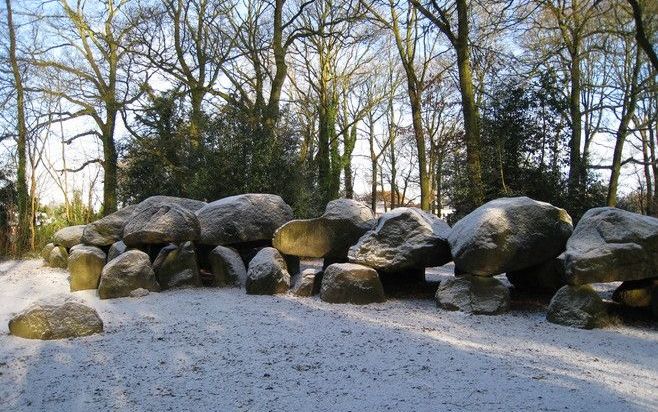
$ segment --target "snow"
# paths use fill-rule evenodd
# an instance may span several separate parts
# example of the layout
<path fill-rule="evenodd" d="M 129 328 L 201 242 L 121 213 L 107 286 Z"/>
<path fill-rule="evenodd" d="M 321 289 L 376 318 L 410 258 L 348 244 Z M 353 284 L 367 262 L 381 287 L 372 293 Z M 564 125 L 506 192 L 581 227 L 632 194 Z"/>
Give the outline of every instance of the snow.
<path fill-rule="evenodd" d="M 75 292 L 75 297 L 96 308 L 106 325 L 104 334 L 77 339 L 54 341 L 27 340 L 8 335 L 7 323 L 13 312 L 18 312 L 35 299 L 68 292 L 65 270 L 43 268 L 38 260 L 0 262 L 0 410 L 76 411 L 81 410 L 270 410 L 285 411 L 328 410 L 334 411 L 389 410 L 604 410 L 658 410 L 658 326 L 617 326 L 589 332 L 546 323 L 544 309 L 518 309 L 501 316 L 476 316 L 438 310 L 431 299 L 391 299 L 384 303 L 363 306 L 326 304 L 317 298 L 298 298 L 291 296 L 247 296 L 241 289 L 185 289 L 150 294 L 146 297 L 99 300 L 93 291 Z M 434 273 L 435 279 L 446 275 Z"/>

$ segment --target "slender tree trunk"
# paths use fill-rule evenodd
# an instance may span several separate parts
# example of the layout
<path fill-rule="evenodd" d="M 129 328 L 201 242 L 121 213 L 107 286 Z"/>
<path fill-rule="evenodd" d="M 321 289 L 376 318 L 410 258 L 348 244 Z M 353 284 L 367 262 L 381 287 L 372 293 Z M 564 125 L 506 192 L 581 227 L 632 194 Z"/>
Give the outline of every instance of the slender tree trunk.
<path fill-rule="evenodd" d="M 16 186 L 18 199 L 17 200 L 19 222 L 18 231 L 18 242 L 17 247 L 19 253 L 23 252 L 26 246 L 28 241 L 32 236 L 29 229 L 31 226 L 29 223 L 29 198 L 27 184 L 26 168 L 27 150 L 27 131 L 25 115 L 25 92 L 23 84 L 22 74 L 17 59 L 17 44 L 11 0 L 6 0 L 6 6 L 7 22 L 9 38 L 9 58 L 14 81 L 14 86 L 16 91 L 17 129 L 17 152 L 18 157 L 17 180 Z"/>
<path fill-rule="evenodd" d="M 391 143 L 390 150 L 391 175 L 390 178 L 390 206 L 392 210 L 397 206 L 399 202 L 398 195 L 399 195 L 397 183 L 397 159 L 395 151 L 394 139 Z M 382 189 L 383 191 L 383 184 Z"/>
<path fill-rule="evenodd" d="M 429 211 L 431 202 L 431 181 L 427 166 L 427 157 L 425 137 L 422 120 L 422 112 L 420 91 L 417 87 L 415 79 L 415 75 L 413 75 L 413 80 L 408 81 L 409 88 L 408 93 L 411 106 L 412 117 L 412 121 L 417 150 L 421 200 L 420 201 L 422 210 Z"/>
<path fill-rule="evenodd" d="M 102 133 L 104 160 L 103 163 L 104 172 L 103 193 L 103 205 L 102 214 L 105 215 L 111 214 L 117 210 L 117 159 L 118 159 L 114 137 L 115 123 L 117 114 L 115 110 L 109 110 L 107 115 L 105 127 L 103 129 Z"/>
<path fill-rule="evenodd" d="M 355 147 L 357 132 L 356 122 L 350 129 L 349 133 L 349 137 L 346 136 L 345 140 L 343 158 L 343 171 L 344 175 L 345 197 L 351 200 L 354 196 L 353 181 L 352 158 L 352 154 Z M 347 131 L 345 131 L 346 135 Z"/>
<path fill-rule="evenodd" d="M 36 242 L 36 215 L 38 206 L 36 193 L 37 189 L 36 171 L 36 167 L 33 166 L 31 171 L 30 178 L 30 194 L 29 198 L 30 202 L 30 214 L 29 218 L 30 238 L 30 250 L 35 250 Z"/>
<path fill-rule="evenodd" d="M 570 149 L 568 183 L 570 195 L 575 196 L 584 183 L 583 169 L 581 153 L 582 129 L 581 92 L 581 74 L 580 61 L 579 40 L 577 37 L 573 39 L 573 46 L 571 50 L 570 76 L 571 86 L 569 101 L 569 109 L 571 124 L 571 135 L 569 145 Z"/>
<path fill-rule="evenodd" d="M 435 196 L 436 200 L 436 214 L 441 217 L 442 206 L 443 208 L 442 195 L 442 183 L 443 161 L 443 154 L 439 152 L 439 156 L 437 160 L 437 171 L 435 180 L 436 190 Z"/>
<path fill-rule="evenodd" d="M 388 210 L 387 198 L 385 194 L 384 177 L 383 170 L 380 168 L 379 174 L 381 191 L 383 195 L 382 197 L 384 206 L 384 212 L 385 214 Z M 391 185 L 390 194 L 393 190 Z"/>
<path fill-rule="evenodd" d="M 371 207 L 373 214 L 376 212 L 377 202 L 377 187 L 378 165 L 378 157 L 375 150 L 375 138 L 374 119 L 371 111 L 368 115 L 368 131 L 369 145 L 371 165 Z"/>
<path fill-rule="evenodd" d="M 612 168 L 607 199 L 607 205 L 611 207 L 616 206 L 617 200 L 617 195 L 618 183 L 621 170 L 621 164 L 624 144 L 627 136 L 630 122 L 633 117 L 636 105 L 638 92 L 638 80 L 641 63 L 639 50 L 636 50 L 636 54 L 631 79 L 631 83 L 628 89 L 629 95 L 625 96 L 624 101 L 625 105 L 622 109 L 622 115 L 616 135 L 616 141 L 613 155 Z"/>
<path fill-rule="evenodd" d="M 652 211 L 652 216 L 658 216 L 658 165 L 656 157 L 656 134 L 655 130 L 658 130 L 658 119 L 654 121 L 655 125 L 650 124 L 647 128 L 649 148 L 649 154 L 651 161 L 651 170 L 653 173 L 653 197 L 652 195 L 653 203 L 650 208 Z"/>
<path fill-rule="evenodd" d="M 654 211 L 653 194 L 653 183 L 650 165 L 651 161 L 649 150 L 649 143 L 647 140 L 647 135 L 646 131 L 641 131 L 640 133 L 642 140 L 642 145 L 643 159 L 644 163 L 643 168 L 646 185 L 647 201 L 647 215 L 653 215 Z"/>

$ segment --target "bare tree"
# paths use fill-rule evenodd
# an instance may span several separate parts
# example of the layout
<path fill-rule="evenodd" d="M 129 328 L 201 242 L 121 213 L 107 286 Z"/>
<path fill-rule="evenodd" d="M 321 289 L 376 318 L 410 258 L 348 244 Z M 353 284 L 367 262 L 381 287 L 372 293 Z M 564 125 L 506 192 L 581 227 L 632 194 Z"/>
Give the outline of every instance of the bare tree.
<path fill-rule="evenodd" d="M 29 62 L 40 69 L 49 71 L 52 76 L 57 76 L 65 80 L 65 87 L 53 88 L 51 80 L 47 79 L 33 90 L 47 95 L 64 99 L 69 106 L 62 114 L 60 121 L 86 116 L 93 120 L 95 127 L 68 137 L 67 143 L 86 136 L 94 136 L 102 142 L 103 158 L 89 159 L 71 171 L 81 170 L 92 163 L 100 163 L 104 169 L 103 188 L 103 214 L 109 214 L 117 209 L 117 152 L 115 135 L 120 117 L 131 103 L 135 102 L 144 91 L 144 87 L 134 88 L 136 83 L 145 84 L 148 77 L 137 78 L 142 74 L 134 67 L 133 45 L 128 42 L 133 29 L 140 19 L 128 15 L 128 0 L 105 0 L 97 9 L 85 2 L 77 1 L 74 5 L 67 0 L 59 0 L 52 10 L 47 3 L 40 15 L 48 24 L 48 30 L 43 34 L 54 37 L 43 49 L 36 52 Z"/>
<path fill-rule="evenodd" d="M 9 38 L 9 50 L 8 57 L 13 77 L 13 83 L 16 93 L 16 134 L 18 163 L 17 172 L 17 180 L 16 187 L 18 196 L 17 201 L 19 221 L 18 230 L 18 249 L 23 250 L 28 240 L 33 238 L 34 228 L 30 223 L 29 203 L 29 197 L 26 176 L 27 144 L 27 131 L 25 111 L 25 89 L 23 81 L 23 77 L 17 53 L 17 39 L 13 15 L 12 4 L 11 0 L 6 0 L 6 15 Z"/>
<path fill-rule="evenodd" d="M 464 141 L 466 146 L 468 175 L 470 186 L 470 200 L 473 206 L 477 206 L 484 202 L 484 190 L 482 182 L 482 177 L 480 153 L 480 137 L 479 112 L 476 105 L 471 56 L 471 47 L 469 38 L 471 14 L 467 0 L 454 0 L 441 5 L 436 1 L 432 1 L 427 5 L 422 4 L 419 0 L 408 0 L 441 31 L 448 40 L 456 53 L 459 78 L 464 126 Z"/>

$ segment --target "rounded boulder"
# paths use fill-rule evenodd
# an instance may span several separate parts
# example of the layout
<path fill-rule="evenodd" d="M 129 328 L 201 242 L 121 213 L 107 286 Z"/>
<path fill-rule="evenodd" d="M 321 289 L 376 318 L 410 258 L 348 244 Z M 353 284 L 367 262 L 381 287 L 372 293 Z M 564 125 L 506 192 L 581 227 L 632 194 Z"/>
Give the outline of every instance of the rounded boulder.
<path fill-rule="evenodd" d="M 508 311 L 510 304 L 510 293 L 507 287 L 498 280 L 492 277 L 481 277 L 469 275 L 463 275 L 444 280 L 440 283 L 435 296 L 437 306 L 444 309 L 453 311 L 457 310 L 474 314 L 494 315 Z"/>
<path fill-rule="evenodd" d="M 382 302 L 386 301 L 383 286 L 376 271 L 369 267 L 351 263 L 337 263 L 330 265 L 326 268 L 322 277 L 322 281 L 320 291 L 321 300 L 331 303 L 341 303 L 364 304 Z"/>
<path fill-rule="evenodd" d="M 564 251 L 566 242 L 573 230 L 571 218 L 565 210 L 554 206 L 525 197 L 495 199 L 481 206 L 457 222 L 453 227 L 448 237 L 455 266 L 458 272 L 480 276 L 491 276 L 511 271 L 516 271 L 534 266 L 560 255 Z"/>
<path fill-rule="evenodd" d="M 24 338 L 46 340 L 80 337 L 103 332 L 103 323 L 98 314 L 94 309 L 80 303 L 70 301 L 58 304 L 36 303 L 8 321 L 10 334 Z"/>
<path fill-rule="evenodd" d="M 162 244 L 173 243 L 177 244 L 187 241 L 194 241 L 198 239 L 200 231 L 199 223 L 194 213 L 177 205 L 171 204 L 166 205 L 158 205 L 136 210 L 124 228 L 123 237 L 123 242 L 128 246 L 136 246 L 148 244 Z"/>
<path fill-rule="evenodd" d="M 84 232 L 86 225 L 77 225 L 63 228 L 57 231 L 53 236 L 53 243 L 56 245 L 62 246 L 68 249 L 78 244 L 82 243 L 83 232 Z"/>
<path fill-rule="evenodd" d="M 378 220 L 374 229 L 364 234 L 354 246 L 350 247 L 348 254 L 349 261 L 371 267 L 379 271 L 392 272 L 403 271 L 407 269 L 440 266 L 448 263 L 451 259 L 450 248 L 447 239 L 450 229 L 448 224 L 435 216 L 419 209 L 402 207 L 383 214 Z"/>
<path fill-rule="evenodd" d="M 576 286 L 566 285 L 558 290 L 551 300 L 549 306 L 547 316 L 547 320 L 552 323 L 584 329 L 592 329 L 600 326 L 607 319 L 607 314 L 605 306 L 601 298 L 591 286 L 587 285 Z"/>
<path fill-rule="evenodd" d="M 271 247 L 265 247 L 256 254 L 249 264 L 245 286 L 247 294 L 258 295 L 271 295 L 285 293 L 290 289 L 290 276 L 284 259 L 278 251 Z"/>
<path fill-rule="evenodd" d="M 139 288 L 143 288 L 152 291 L 158 291 L 159 287 L 147 253 L 137 250 L 129 250 L 106 264 L 102 272 L 98 290 L 99 297 L 103 299 L 123 297 L 129 296 L 131 291 Z"/>
<path fill-rule="evenodd" d="M 276 229 L 293 218 L 292 208 L 284 202 L 280 196 L 269 194 L 257 194 L 253 193 L 227 197 L 210 203 L 195 212 L 201 228 L 199 243 L 206 245 L 227 245 L 239 243 L 262 241 L 270 241 Z"/>

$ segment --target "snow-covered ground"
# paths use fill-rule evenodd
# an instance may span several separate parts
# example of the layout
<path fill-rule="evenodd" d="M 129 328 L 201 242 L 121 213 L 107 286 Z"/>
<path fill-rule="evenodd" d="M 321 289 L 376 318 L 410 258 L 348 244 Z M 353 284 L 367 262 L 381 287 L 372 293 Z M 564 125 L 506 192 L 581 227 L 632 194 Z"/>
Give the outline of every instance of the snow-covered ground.
<path fill-rule="evenodd" d="M 73 340 L 48 341 L 26 340 L 8 335 L 7 323 L 12 313 L 24 309 L 33 299 L 69 291 L 64 270 L 44 268 L 39 261 L 7 261 L 0 264 L 0 410 L 76 411 L 101 410 L 237 410 L 326 411 L 549 410 L 623 411 L 632 410 L 658 410 L 658 328 L 650 326 L 615 326 L 601 330 L 585 331 L 549 324 L 542 309 L 518 309 L 501 316 L 472 316 L 437 309 L 431 299 L 391 299 L 385 303 L 363 306 L 326 304 L 317 298 L 297 298 L 290 296 L 248 296 L 240 289 L 188 289 L 154 293 L 142 298 L 128 298 L 100 301 L 91 290 L 73 294 L 97 309 L 106 324 L 104 334 Z"/>

